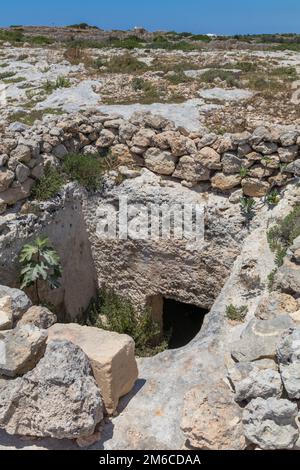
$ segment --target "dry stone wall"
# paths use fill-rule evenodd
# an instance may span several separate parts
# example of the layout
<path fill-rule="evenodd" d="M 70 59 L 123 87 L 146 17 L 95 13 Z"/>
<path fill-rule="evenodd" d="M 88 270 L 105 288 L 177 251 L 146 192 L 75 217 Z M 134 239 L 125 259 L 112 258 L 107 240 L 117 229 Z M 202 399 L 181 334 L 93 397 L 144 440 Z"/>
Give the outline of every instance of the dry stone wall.
<path fill-rule="evenodd" d="M 38 121 L 31 127 L 18 123 L 11 124 L 0 137 L 0 214 L 4 214 L 9 207 L 28 198 L 36 181 L 42 178 L 46 164 L 58 164 L 68 152 L 78 152 L 86 154 L 96 154 L 110 150 L 110 154 L 117 160 L 120 172 L 125 176 L 134 176 L 133 168 L 145 167 L 156 174 L 175 179 L 190 188 L 199 185 L 218 192 L 229 193 L 239 189 L 245 196 L 256 197 L 263 197 L 274 187 L 282 187 L 295 175 L 300 176 L 300 131 L 296 129 L 283 130 L 279 127 L 271 129 L 259 126 L 253 133 L 247 132 L 221 135 L 205 132 L 190 132 L 161 117 L 147 113 L 136 113 L 128 121 L 118 116 L 87 112 L 78 115 L 48 116 L 42 122 Z"/>

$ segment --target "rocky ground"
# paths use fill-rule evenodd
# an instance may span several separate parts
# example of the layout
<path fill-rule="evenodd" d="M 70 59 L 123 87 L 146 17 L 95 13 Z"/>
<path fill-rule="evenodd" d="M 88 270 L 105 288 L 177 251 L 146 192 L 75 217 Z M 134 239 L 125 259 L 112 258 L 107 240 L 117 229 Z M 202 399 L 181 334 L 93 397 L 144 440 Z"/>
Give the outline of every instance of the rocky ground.
<path fill-rule="evenodd" d="M 0 449 L 36 449 L 83 448 L 102 449 L 299 449 L 300 364 L 299 359 L 300 313 L 300 250 L 299 207 L 300 145 L 299 86 L 300 54 L 259 45 L 217 40 L 195 47 L 195 38 L 188 38 L 188 50 L 151 47 L 156 34 L 139 31 L 140 47 L 95 47 L 95 41 L 113 41 L 108 33 L 89 28 L 78 34 L 77 29 L 32 29 L 25 30 L 26 37 L 8 41 L 7 33 L 0 46 L 1 113 L 0 148 Z M 198 335 L 182 349 L 166 351 L 153 357 L 135 359 L 133 340 L 127 336 L 77 324 L 64 324 L 65 319 L 77 321 L 100 285 L 105 285 L 131 298 L 137 310 L 156 294 L 210 310 Z M 116 207 L 120 194 L 135 203 L 198 203 L 205 206 L 205 242 L 200 251 L 198 244 L 180 241 L 100 240 L 96 236 L 100 210 L 108 205 Z M 59 253 L 63 267 L 62 286 L 54 292 L 42 293 L 52 309 L 35 305 L 19 288 L 18 256 L 22 246 L 40 235 L 48 235 Z M 65 161 L 70 154 L 100 162 L 101 185 L 91 188 L 66 170 Z M 114 41 L 135 41 L 131 34 L 119 33 Z M 89 44 L 73 44 L 81 34 Z"/>

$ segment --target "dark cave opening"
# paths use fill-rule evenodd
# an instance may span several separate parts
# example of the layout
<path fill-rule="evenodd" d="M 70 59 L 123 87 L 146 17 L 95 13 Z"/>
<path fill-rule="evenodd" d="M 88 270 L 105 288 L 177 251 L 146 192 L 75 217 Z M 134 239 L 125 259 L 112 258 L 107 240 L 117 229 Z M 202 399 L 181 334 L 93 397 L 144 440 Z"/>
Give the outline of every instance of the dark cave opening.
<path fill-rule="evenodd" d="M 175 349 L 180 348 L 188 344 L 198 334 L 202 327 L 205 315 L 208 313 L 208 310 L 193 305 L 187 304 L 171 299 L 163 298 L 163 333 L 170 335 L 168 346 L 169 349 Z"/>

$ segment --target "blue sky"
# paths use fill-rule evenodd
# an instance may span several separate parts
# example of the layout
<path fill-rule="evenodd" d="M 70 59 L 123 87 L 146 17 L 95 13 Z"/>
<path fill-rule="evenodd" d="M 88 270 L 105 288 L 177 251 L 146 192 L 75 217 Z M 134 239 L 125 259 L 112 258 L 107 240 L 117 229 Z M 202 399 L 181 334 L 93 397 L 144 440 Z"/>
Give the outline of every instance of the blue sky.
<path fill-rule="evenodd" d="M 105 29 L 128 29 L 134 26 L 143 26 L 150 30 L 166 30 L 189 31 L 196 33 L 216 33 L 220 34 L 253 33 L 300 32 L 300 0 L 154 0 L 150 1 L 140 0 L 50 0 L 46 1 L 38 0 L 3 0 L 0 11 L 0 26 L 8 26 L 12 24 L 35 25 L 63 25 L 81 22 L 85 22 L 96 25 Z"/>

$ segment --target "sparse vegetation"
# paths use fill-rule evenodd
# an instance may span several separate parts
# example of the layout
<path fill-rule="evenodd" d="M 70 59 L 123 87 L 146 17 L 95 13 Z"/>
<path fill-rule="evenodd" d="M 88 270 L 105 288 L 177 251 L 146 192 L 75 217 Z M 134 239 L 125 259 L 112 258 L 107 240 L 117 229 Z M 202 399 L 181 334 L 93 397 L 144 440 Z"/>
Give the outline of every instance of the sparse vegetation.
<path fill-rule="evenodd" d="M 278 222 L 268 231 L 267 236 L 268 241 L 270 248 L 275 255 L 275 262 L 277 267 L 282 266 L 284 258 L 286 255 L 288 249 L 292 244 L 295 238 L 297 238 L 300 234 L 300 207 L 298 204 L 291 212 L 289 215 L 282 220 Z"/>
<path fill-rule="evenodd" d="M 233 321 L 242 322 L 244 321 L 247 315 L 248 311 L 248 307 L 244 305 L 240 307 L 236 307 L 235 305 L 231 304 L 226 307 L 226 316 L 229 320 Z"/>
<path fill-rule="evenodd" d="M 245 197 L 247 196 L 240 198 L 240 204 L 241 210 L 244 215 L 247 219 L 252 219 L 255 214 L 255 209 L 256 203 L 254 199 L 250 197 Z"/>
<path fill-rule="evenodd" d="M 159 340 L 160 328 L 152 319 L 150 310 L 146 308 L 138 314 L 137 313 L 129 300 L 119 296 L 115 292 L 102 290 L 96 302 L 93 303 L 89 310 L 86 323 L 106 330 L 113 331 L 122 334 L 127 334 L 134 339 L 136 348 L 136 354 L 143 357 L 155 355 L 168 348 L 168 339 L 166 338 Z"/>
<path fill-rule="evenodd" d="M 36 183 L 32 190 L 32 195 L 36 200 L 42 201 L 50 199 L 57 195 L 58 192 L 62 189 L 65 179 L 59 170 L 53 167 L 49 167 L 45 172 L 44 176 Z"/>
<path fill-rule="evenodd" d="M 106 64 L 106 72 L 111 73 L 133 73 L 143 72 L 147 70 L 148 68 L 146 64 L 133 57 L 129 54 L 124 54 L 111 58 Z"/>
<path fill-rule="evenodd" d="M 101 182 L 101 175 L 103 171 L 103 167 L 100 161 L 100 157 L 98 158 L 92 155 L 74 154 L 69 154 L 64 157 L 63 164 L 63 170 L 72 180 L 76 180 L 78 182 L 87 189 L 95 191 L 95 190 L 99 189 Z"/>
<path fill-rule="evenodd" d="M 203 82 L 208 83 L 212 83 L 217 79 L 221 79 L 219 80 L 225 81 L 228 86 L 233 87 L 238 86 L 238 82 L 237 78 L 235 74 L 229 70 L 215 69 L 210 69 L 205 72 L 200 76 L 200 80 Z"/>
<path fill-rule="evenodd" d="M 266 197 L 266 201 L 268 205 L 273 206 L 277 205 L 280 201 L 280 197 L 279 193 L 277 189 L 274 189 L 270 191 L 270 192 Z"/>
<path fill-rule="evenodd" d="M 50 82 L 52 81 L 47 80 L 43 87 L 44 89 L 47 93 L 51 93 L 55 90 L 61 88 L 69 88 L 71 85 L 71 83 L 69 79 L 63 76 L 59 76 L 56 80 L 55 82 Z"/>

